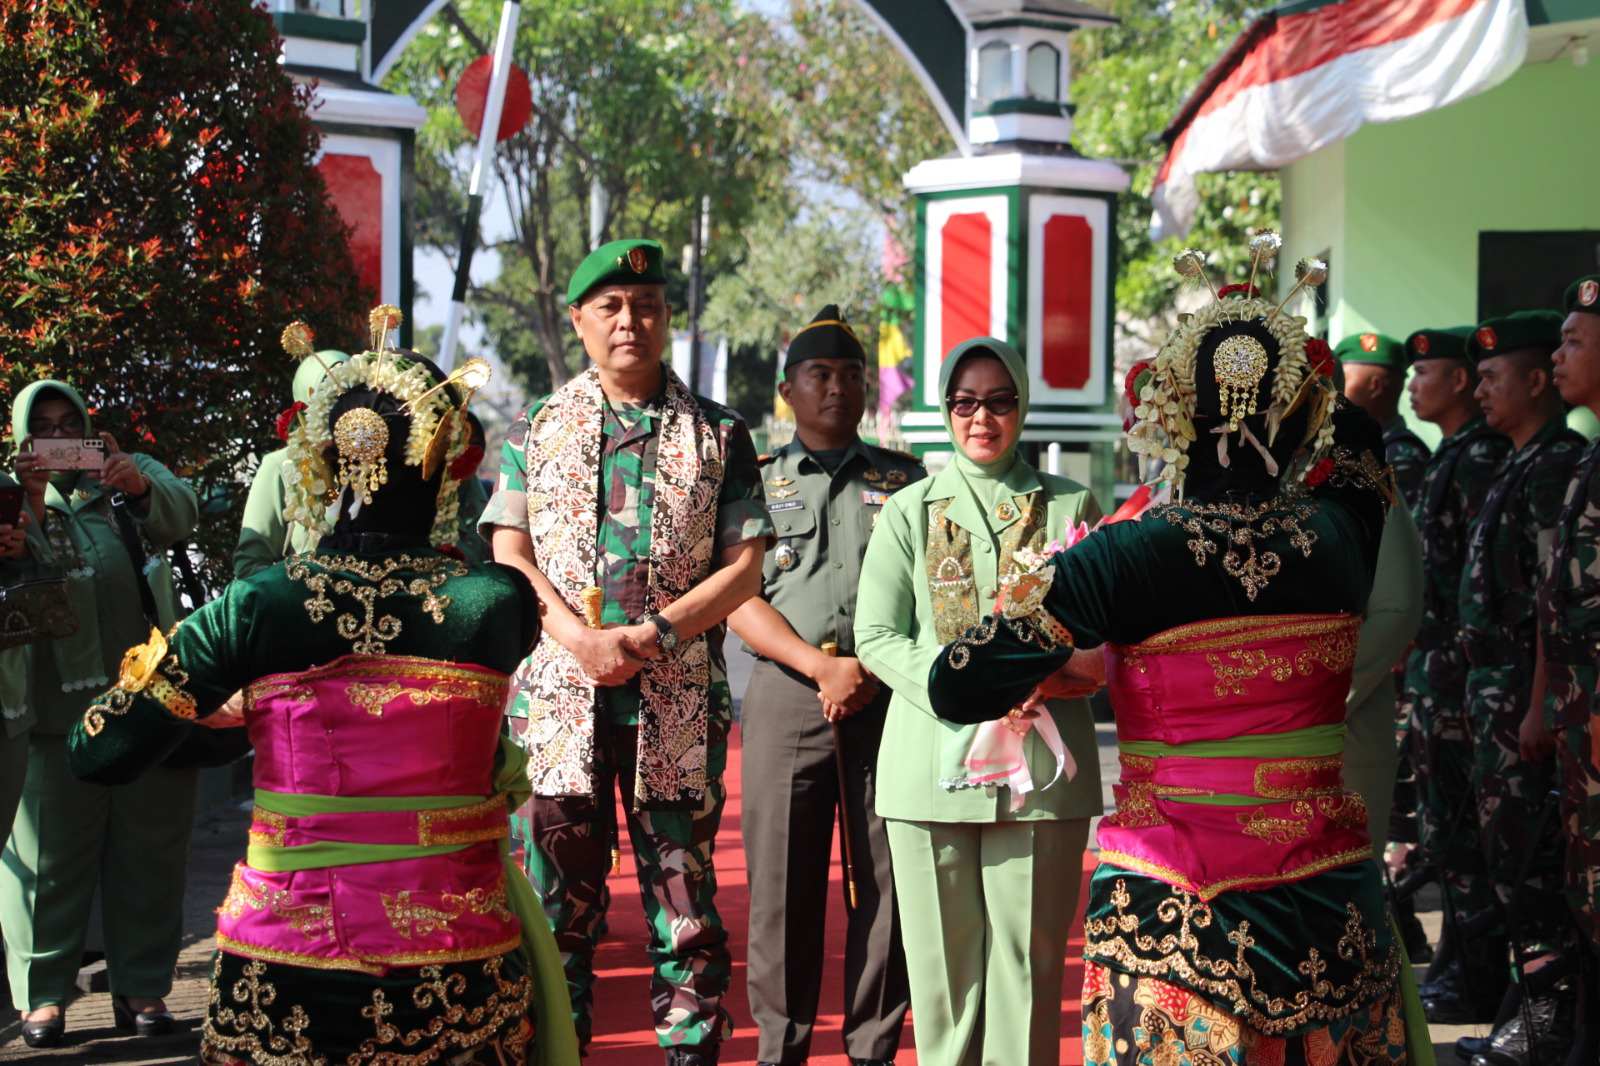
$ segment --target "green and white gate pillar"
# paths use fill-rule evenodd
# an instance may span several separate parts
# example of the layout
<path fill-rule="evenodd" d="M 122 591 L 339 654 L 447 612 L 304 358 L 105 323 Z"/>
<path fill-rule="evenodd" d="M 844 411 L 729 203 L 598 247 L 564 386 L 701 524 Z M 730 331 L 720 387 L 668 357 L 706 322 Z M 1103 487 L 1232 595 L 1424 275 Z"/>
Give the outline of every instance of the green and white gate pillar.
<path fill-rule="evenodd" d="M 940 361 L 953 346 L 972 336 L 991 335 L 1012 343 L 1026 358 L 1032 400 L 1022 439 L 1042 451 L 1049 442 L 1063 445 L 1063 473 L 1091 484 L 1106 504 L 1112 501 L 1112 454 L 1121 429 L 1111 364 L 1116 201 L 1130 177 L 1113 162 L 1085 158 L 1072 149 L 1067 40 L 1072 29 L 1114 21 L 1110 16 L 1077 2 L 973 2 L 969 13 L 965 133 L 970 151 L 917 164 L 903 179 L 916 198 L 916 325 L 913 346 L 916 384 L 912 408 L 901 423 L 904 437 L 921 453 L 949 450 L 936 395 Z"/>

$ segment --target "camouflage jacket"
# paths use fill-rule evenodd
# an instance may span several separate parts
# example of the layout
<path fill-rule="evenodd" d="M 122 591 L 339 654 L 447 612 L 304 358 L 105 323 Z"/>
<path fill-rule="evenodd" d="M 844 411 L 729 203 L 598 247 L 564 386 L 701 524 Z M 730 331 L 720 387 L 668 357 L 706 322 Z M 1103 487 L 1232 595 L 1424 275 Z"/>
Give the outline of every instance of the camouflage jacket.
<path fill-rule="evenodd" d="M 1394 471 L 1395 481 L 1405 505 L 1415 511 L 1420 500 L 1422 484 L 1431 456 L 1427 446 L 1417 434 L 1411 431 L 1402 417 L 1397 416 L 1382 429 L 1386 460 Z"/>
<path fill-rule="evenodd" d="M 1443 440 L 1427 466 L 1415 515 L 1423 550 L 1423 618 L 1407 668 L 1405 686 L 1409 695 L 1445 696 L 1458 701 L 1464 691 L 1466 662 L 1459 641 L 1460 583 L 1465 564 L 1469 528 L 1512 447 L 1508 438 L 1489 429 L 1480 415 Z"/>
<path fill-rule="evenodd" d="M 1557 417 L 1544 426 L 1507 462 L 1488 493 L 1471 531 L 1460 589 L 1461 634 L 1470 667 L 1517 667 L 1528 680 L 1534 650 L 1536 595 L 1546 555 L 1553 541 L 1567 488 L 1583 448 L 1583 438 Z"/>
<path fill-rule="evenodd" d="M 1545 714 L 1552 728 L 1582 724 L 1599 708 L 1594 697 L 1600 666 L 1600 439 L 1589 443 L 1567 488 L 1564 504 L 1558 519 L 1557 537 L 1539 594 L 1539 626 L 1545 661 Z"/>

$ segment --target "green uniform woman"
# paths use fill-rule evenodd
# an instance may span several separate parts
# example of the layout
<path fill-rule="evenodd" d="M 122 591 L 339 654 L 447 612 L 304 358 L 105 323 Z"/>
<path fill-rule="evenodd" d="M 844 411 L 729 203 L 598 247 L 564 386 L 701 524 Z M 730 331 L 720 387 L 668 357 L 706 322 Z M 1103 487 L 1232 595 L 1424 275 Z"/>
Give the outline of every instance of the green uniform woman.
<path fill-rule="evenodd" d="M 79 630 L 71 637 L 28 646 L 28 712 L 37 718 L 28 733 L 25 782 L 0 869 L 0 927 L 4 932 L 10 986 L 29 1046 L 49 1046 L 61 1040 L 63 1009 L 79 969 L 92 899 L 104 876 L 102 916 L 111 991 L 122 998 L 118 1019 L 133 1025 L 131 1014 L 147 1009 L 139 1029 L 148 1032 L 171 1024 L 160 1000 L 169 993 L 182 931 L 182 901 L 198 771 L 156 768 L 133 784 L 108 788 L 73 779 L 66 763 L 66 736 L 93 697 L 113 684 L 124 649 L 143 643 L 148 632 L 134 560 L 110 506 L 111 492 L 122 491 L 144 553 L 156 556 L 194 530 L 199 510 L 195 492 L 153 458 L 123 453 L 105 434 L 107 457 L 101 471 L 43 472 L 27 446 L 18 458 L 18 478 L 30 492 L 30 508 L 42 521 L 29 540 L 33 564 L 65 573 Z M 69 385 L 46 379 L 21 391 L 13 408 L 12 433 L 19 447 L 31 438 L 96 436 L 83 398 Z M 163 629 L 173 625 L 177 603 L 168 566 L 145 567 Z"/>
<path fill-rule="evenodd" d="M 1016 811 L 1008 787 L 968 785 L 965 760 L 978 728 L 938 720 L 928 703 L 927 676 L 941 648 L 992 611 L 998 586 L 1020 548 L 1041 549 L 1081 522 L 1096 523 L 1101 509 L 1083 486 L 1036 470 L 1015 453 L 1028 398 L 1026 370 L 1016 350 L 995 339 L 981 338 L 957 346 L 944 361 L 940 384 L 946 423 L 958 448 L 950 467 L 891 496 L 868 545 L 858 597 L 855 636 L 858 657 L 893 690 L 878 760 L 876 812 L 887 820 L 895 887 L 902 925 L 919 1062 L 929 1066 L 988 1063 L 1055 1064 L 1060 1056 L 1060 1008 L 1066 943 L 1076 907 L 1089 819 L 1103 811 L 1093 721 L 1083 700 L 1051 700 L 1048 711 L 1078 765 L 1077 775 L 1031 793 Z M 1056 762 L 1042 738 L 1029 734 L 1023 742 L 1036 787 L 1052 781 Z"/>

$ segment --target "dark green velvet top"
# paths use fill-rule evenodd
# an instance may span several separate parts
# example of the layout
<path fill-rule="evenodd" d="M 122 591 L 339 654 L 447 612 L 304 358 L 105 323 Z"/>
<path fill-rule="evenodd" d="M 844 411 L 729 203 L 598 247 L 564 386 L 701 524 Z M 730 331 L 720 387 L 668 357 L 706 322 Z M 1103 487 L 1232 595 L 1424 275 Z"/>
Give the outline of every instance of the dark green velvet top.
<path fill-rule="evenodd" d="M 1236 447 L 1231 470 L 1217 468 L 1214 448 L 1194 444 L 1184 503 L 1154 509 L 1141 519 L 1104 526 L 1054 558 L 1055 573 L 1043 607 L 1071 633 L 1074 646 L 1088 649 L 1106 642 L 1129 645 L 1182 624 L 1219 618 L 1300 613 L 1361 613 L 1370 592 L 1387 504 L 1381 429 L 1357 407 L 1342 404 L 1335 416 L 1334 460 L 1326 477 L 1304 495 L 1283 495 L 1263 470 L 1252 475 Z M 1073 649 L 1042 650 L 1027 632 L 1000 623 L 990 639 L 967 645 L 973 666 L 956 671 L 942 654 L 930 671 L 929 690 L 934 711 L 950 721 L 968 723 L 999 717 L 1024 699 L 1033 686 L 1064 664 Z"/>
<path fill-rule="evenodd" d="M 75 777 L 101 784 L 126 783 L 171 754 L 194 726 L 168 707 L 189 700 L 200 718 L 217 711 L 231 695 L 262 676 L 302 671 L 350 654 L 411 656 L 475 665 L 510 674 L 527 653 L 538 633 L 537 604 L 531 587 L 524 575 L 501 564 L 471 564 L 450 558 L 419 542 L 378 552 L 322 550 L 291 557 L 251 577 L 232 582 L 220 598 L 204 606 L 176 627 L 154 678 L 134 691 L 119 685 L 93 700 L 69 737 L 69 760 Z"/>

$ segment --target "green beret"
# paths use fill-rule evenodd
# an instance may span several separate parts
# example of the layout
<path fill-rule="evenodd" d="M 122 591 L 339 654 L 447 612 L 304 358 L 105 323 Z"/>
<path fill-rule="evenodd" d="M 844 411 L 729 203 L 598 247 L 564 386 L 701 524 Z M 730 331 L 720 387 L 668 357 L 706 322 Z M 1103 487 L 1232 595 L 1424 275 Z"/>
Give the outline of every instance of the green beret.
<path fill-rule="evenodd" d="M 1346 337 L 1333 349 L 1333 354 L 1342 364 L 1380 366 L 1403 373 L 1408 365 L 1404 347 L 1400 342 L 1386 335 L 1373 332 L 1367 332 Z"/>
<path fill-rule="evenodd" d="M 1600 315 L 1600 274 L 1592 274 L 1579 279 L 1567 288 L 1564 298 L 1564 313 L 1583 312 Z"/>
<path fill-rule="evenodd" d="M 1466 358 L 1475 365 L 1483 359 L 1507 354 L 1524 349 L 1534 348 L 1549 354 L 1561 345 L 1561 328 L 1564 317 L 1553 310 L 1517 311 L 1509 315 L 1487 320 L 1479 325 L 1466 343 Z"/>
<path fill-rule="evenodd" d="M 1427 359 L 1466 359 L 1465 345 L 1473 330 L 1469 325 L 1439 329 L 1424 329 L 1413 332 L 1404 343 L 1409 363 Z"/>
<path fill-rule="evenodd" d="M 663 248 L 657 242 L 643 239 L 626 239 L 607 243 L 595 249 L 582 261 L 572 276 L 567 293 L 567 304 L 576 305 L 594 288 L 604 285 L 666 284 Z"/>
<path fill-rule="evenodd" d="M 866 362 L 865 350 L 848 323 L 843 320 L 837 305 L 828 304 L 792 339 L 788 348 L 784 365 L 785 371 L 799 363 L 815 358 L 850 359 Z"/>

